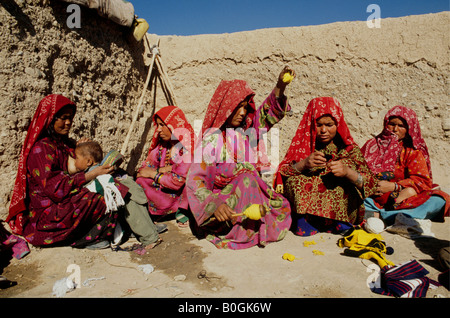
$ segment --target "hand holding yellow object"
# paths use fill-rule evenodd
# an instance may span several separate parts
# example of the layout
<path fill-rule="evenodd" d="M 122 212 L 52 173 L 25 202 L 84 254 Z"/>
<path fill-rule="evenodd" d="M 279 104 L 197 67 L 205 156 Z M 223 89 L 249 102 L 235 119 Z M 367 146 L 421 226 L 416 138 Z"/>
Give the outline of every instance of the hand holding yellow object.
<path fill-rule="evenodd" d="M 291 73 L 287 72 L 283 75 L 283 82 L 288 84 L 291 83 L 294 78 L 294 77 Z"/>
<path fill-rule="evenodd" d="M 241 216 L 244 215 L 248 218 L 252 220 L 260 220 L 266 213 L 265 209 L 262 205 L 258 204 L 252 204 L 251 206 L 246 209 L 243 213 L 238 214 L 234 214 L 233 217 Z"/>
<path fill-rule="evenodd" d="M 250 219 L 253 220 L 259 220 L 266 215 L 266 210 L 264 206 L 259 204 L 253 204 L 247 208 L 243 213 L 233 214 L 232 213 L 231 217 L 245 216 Z M 214 217 L 210 219 L 212 221 L 217 219 Z"/>

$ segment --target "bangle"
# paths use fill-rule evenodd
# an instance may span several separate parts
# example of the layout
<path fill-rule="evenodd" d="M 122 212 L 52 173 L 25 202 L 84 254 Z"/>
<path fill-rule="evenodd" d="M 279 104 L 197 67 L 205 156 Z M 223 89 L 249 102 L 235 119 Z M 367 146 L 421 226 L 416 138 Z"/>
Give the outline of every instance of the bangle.
<path fill-rule="evenodd" d="M 158 176 L 157 181 L 158 184 L 160 184 L 160 181 L 163 175 L 161 172 Z"/>
<path fill-rule="evenodd" d="M 296 172 L 301 173 L 301 171 L 299 171 L 296 167 L 297 162 L 296 161 L 292 161 L 294 162 L 291 162 L 290 167 L 291 165 L 292 169 L 294 169 Z"/>
<path fill-rule="evenodd" d="M 359 173 L 357 173 L 357 178 L 354 182 L 355 185 L 358 186 L 362 186 L 363 184 L 363 178 L 361 174 Z"/>

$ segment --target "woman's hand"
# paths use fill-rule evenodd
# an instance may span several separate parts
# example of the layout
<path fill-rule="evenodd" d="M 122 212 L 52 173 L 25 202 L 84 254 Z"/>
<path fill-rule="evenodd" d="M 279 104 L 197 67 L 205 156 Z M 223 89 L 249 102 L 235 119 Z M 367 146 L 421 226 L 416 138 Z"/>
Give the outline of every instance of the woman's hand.
<path fill-rule="evenodd" d="M 77 145 L 81 143 L 93 141 L 89 138 L 87 137 L 83 137 L 79 139 L 76 144 L 77 144 Z"/>
<path fill-rule="evenodd" d="M 112 173 L 114 170 L 114 166 L 110 165 L 102 165 L 104 166 L 99 166 L 90 171 L 85 174 L 86 181 L 90 181 L 101 175 L 108 174 Z"/>
<path fill-rule="evenodd" d="M 279 75 L 275 89 L 275 93 L 276 97 L 281 97 L 279 96 L 284 95 L 284 91 L 286 87 L 289 83 L 284 82 L 283 79 L 284 75 L 287 73 L 291 74 L 294 78 L 296 75 L 295 71 L 288 66 L 285 66 Z"/>
<path fill-rule="evenodd" d="M 294 77 L 295 79 L 296 74 L 294 70 L 288 66 L 285 66 L 281 72 L 280 72 L 277 83 L 277 86 L 280 85 L 279 87 L 281 88 L 282 86 L 286 87 L 289 83 L 284 82 L 283 79 L 285 74 L 288 73 Z"/>
<path fill-rule="evenodd" d="M 316 167 L 324 167 L 326 164 L 327 160 L 323 152 L 317 151 L 313 151 L 304 161 L 304 168 L 309 169 Z"/>
<path fill-rule="evenodd" d="M 325 156 L 322 152 L 318 151 L 313 151 L 309 156 L 293 165 L 294 169 L 295 169 L 299 172 L 316 167 L 325 167 L 327 161 Z"/>
<path fill-rule="evenodd" d="M 155 168 L 149 167 L 145 167 L 141 169 L 140 169 L 137 174 L 136 177 L 150 178 L 153 179 L 156 177 L 157 172 Z"/>
<path fill-rule="evenodd" d="M 216 210 L 214 213 L 215 218 L 220 222 L 231 220 L 232 214 L 233 214 L 233 210 L 225 203 L 222 203 Z"/>
<path fill-rule="evenodd" d="M 341 160 L 337 160 L 339 161 L 332 161 L 328 163 L 328 167 L 333 174 L 334 175 L 337 177 L 346 177 L 349 175 L 350 169 L 350 168 L 343 164 Z"/>
<path fill-rule="evenodd" d="M 159 172 L 162 173 L 171 172 L 172 170 L 172 166 L 170 165 L 168 166 L 166 166 L 159 169 Z"/>
<path fill-rule="evenodd" d="M 353 169 L 345 165 L 341 160 L 336 160 L 338 161 L 332 161 L 327 164 L 328 167 L 333 175 L 337 177 L 344 177 L 354 184 L 357 188 L 362 189 L 364 185 L 364 180 L 361 174 Z"/>
<path fill-rule="evenodd" d="M 395 190 L 395 183 L 384 180 L 382 180 L 378 182 L 378 185 L 375 192 L 376 195 L 383 195 L 384 193 L 391 192 Z"/>

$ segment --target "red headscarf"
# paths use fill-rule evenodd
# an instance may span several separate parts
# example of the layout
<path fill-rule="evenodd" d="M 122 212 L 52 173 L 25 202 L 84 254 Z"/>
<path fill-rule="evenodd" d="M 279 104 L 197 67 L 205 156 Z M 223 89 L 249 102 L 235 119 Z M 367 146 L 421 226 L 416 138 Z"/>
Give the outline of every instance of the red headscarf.
<path fill-rule="evenodd" d="M 253 98 L 255 94 L 254 92 L 246 82 L 242 80 L 234 80 L 230 81 L 221 81 L 214 94 L 208 106 L 202 128 L 202 133 L 203 135 L 208 128 L 221 128 L 239 104 L 248 98 L 248 103 L 251 108 L 251 110 L 247 116 L 246 121 L 243 128 L 244 130 L 251 126 L 256 108 Z"/>
<path fill-rule="evenodd" d="M 23 218 L 22 213 L 27 210 L 25 201 L 27 193 L 26 180 L 27 169 L 26 164 L 31 149 L 35 143 L 39 139 L 43 132 L 48 129 L 56 113 L 65 106 L 70 105 L 72 106 L 76 112 L 76 104 L 64 96 L 53 94 L 43 98 L 40 102 L 28 129 L 27 135 L 22 148 L 19 160 L 18 170 L 15 183 L 11 201 L 9 208 L 9 214 L 6 220 L 9 224 L 13 232 L 21 235 Z"/>
<path fill-rule="evenodd" d="M 430 158 L 427 146 L 422 136 L 419 122 L 416 114 L 413 110 L 403 106 L 396 106 L 387 112 L 384 119 L 384 129 L 379 135 L 367 142 L 361 149 L 369 167 L 375 174 L 380 172 L 393 171 L 399 155 L 402 149 L 402 145 L 399 143 L 397 135 L 390 131 L 387 127 L 390 117 L 398 117 L 403 119 L 407 124 L 408 134 L 411 138 L 414 149 L 421 151 L 426 160 L 430 175 L 431 177 L 431 167 Z"/>
<path fill-rule="evenodd" d="M 156 127 L 156 118 L 159 117 L 188 152 L 192 154 L 194 146 L 195 140 L 195 134 L 193 129 L 186 118 L 185 115 L 181 109 L 175 106 L 167 106 L 154 113 L 153 120 Z M 161 141 L 155 128 L 152 140 L 149 153 L 159 145 Z"/>
<path fill-rule="evenodd" d="M 355 143 L 351 135 L 347 125 L 344 120 L 344 116 L 339 102 L 335 99 L 331 97 L 320 97 L 312 100 L 309 103 L 285 157 L 278 167 L 274 182 L 274 188 L 276 189 L 277 185 L 282 185 L 282 180 L 280 172 L 280 168 L 284 165 L 289 164 L 293 161 L 300 161 L 306 158 L 315 150 L 316 140 L 316 120 L 325 115 L 331 115 L 336 122 L 337 127 L 337 131 L 348 151 L 352 149 Z"/>

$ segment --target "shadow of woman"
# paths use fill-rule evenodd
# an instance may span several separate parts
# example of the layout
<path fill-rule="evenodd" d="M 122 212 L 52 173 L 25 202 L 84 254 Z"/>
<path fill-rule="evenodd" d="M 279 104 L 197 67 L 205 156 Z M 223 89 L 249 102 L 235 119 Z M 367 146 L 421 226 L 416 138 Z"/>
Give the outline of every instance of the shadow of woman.
<path fill-rule="evenodd" d="M 438 260 L 439 252 L 442 248 L 446 247 L 448 248 L 450 244 L 450 241 L 446 240 L 439 239 L 432 237 L 425 237 L 421 238 L 414 239 L 415 246 L 423 253 L 428 255 L 433 259 L 425 259 L 420 261 L 434 268 L 439 271 L 447 270 L 443 268 Z"/>

